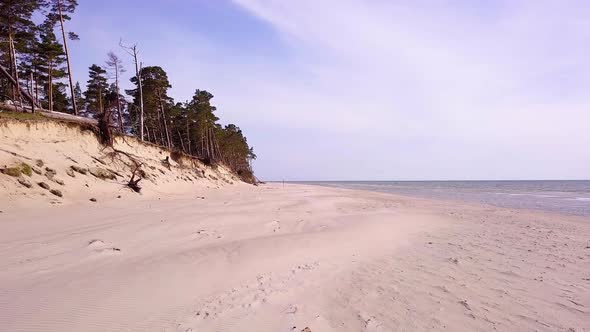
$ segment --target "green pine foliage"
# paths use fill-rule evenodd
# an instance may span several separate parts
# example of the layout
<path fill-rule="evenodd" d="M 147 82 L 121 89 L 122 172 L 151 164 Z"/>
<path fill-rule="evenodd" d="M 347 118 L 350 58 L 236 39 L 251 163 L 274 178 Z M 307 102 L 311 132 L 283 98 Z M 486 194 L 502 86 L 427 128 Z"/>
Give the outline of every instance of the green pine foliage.
<path fill-rule="evenodd" d="M 53 107 L 53 111 L 58 112 L 66 113 L 70 113 L 71 102 L 68 96 L 66 91 L 67 89 L 67 85 L 61 82 L 55 84 L 52 90 L 53 96 L 52 95 Z"/>
<path fill-rule="evenodd" d="M 256 159 L 256 156 L 252 147 L 249 146 L 246 138 L 243 134 L 240 128 L 233 124 L 228 124 L 222 129 L 216 130 L 217 139 L 218 139 L 225 163 L 231 169 L 243 179 L 248 182 L 256 182 L 252 169 L 251 161 Z"/>
<path fill-rule="evenodd" d="M 58 41 L 53 31 L 49 29 L 45 29 L 40 32 L 40 39 L 36 46 L 35 52 L 36 56 L 32 63 L 32 70 L 36 73 L 37 83 L 45 96 L 41 99 L 45 108 L 56 111 L 63 105 L 55 105 L 54 97 L 57 93 L 59 95 L 64 84 L 58 81 L 66 77 L 65 58 L 65 54 L 62 46 Z"/>
<path fill-rule="evenodd" d="M 86 90 L 84 94 L 86 105 L 86 109 L 92 116 L 97 117 L 104 112 L 106 101 L 106 96 L 108 93 L 109 86 L 106 74 L 106 70 L 95 64 L 89 67 L 89 79 L 87 82 Z"/>
<path fill-rule="evenodd" d="M 6 67 L 13 76 L 17 75 L 16 71 L 20 69 L 19 58 L 26 58 L 28 63 L 30 63 L 36 38 L 37 27 L 32 19 L 33 14 L 40 9 L 45 2 L 41 0 L 4 0 L 0 2 L 0 42 L 0 63 Z M 0 101 L 16 98 L 16 91 L 5 77 L 0 77 Z M 16 55 L 17 69 L 14 65 L 15 61 L 12 56 L 12 52 Z M 14 53 L 10 48 L 10 41 L 12 40 L 14 47 Z"/>
<path fill-rule="evenodd" d="M 77 105 L 80 105 L 81 108 L 86 102 L 83 96 L 82 90 L 79 82 L 76 82 L 74 90 L 74 97 L 76 100 Z"/>
<path fill-rule="evenodd" d="M 140 73 L 144 98 L 144 120 L 146 139 L 153 143 L 169 147 L 197 157 L 208 164 L 223 163 L 247 182 L 256 182 L 252 169 L 252 162 L 256 156 L 239 127 L 232 124 L 222 127 L 215 113 L 216 107 L 212 104 L 213 94 L 205 90 L 196 90 L 191 100 L 185 103 L 176 103 L 166 94 L 170 86 L 166 72 L 160 67 L 144 67 Z M 132 77 L 131 82 L 135 84 L 137 88 L 125 91 L 134 99 L 131 105 L 130 120 L 134 125 L 133 133 L 138 134 L 139 114 L 139 91 L 137 77 Z"/>
<path fill-rule="evenodd" d="M 70 20 L 71 16 L 69 15 L 73 14 L 78 4 L 76 0 L 38 0 L 43 3 L 46 11 L 47 11 L 45 23 L 49 25 L 55 26 L 59 21 L 59 5 L 61 8 L 62 16 L 64 20 Z M 70 34 L 70 39 L 77 39 L 77 36 Z"/>
<path fill-rule="evenodd" d="M 142 68 L 140 74 L 143 91 L 144 117 L 144 125 L 147 139 L 152 142 L 163 146 L 172 147 L 168 125 L 170 121 L 170 110 L 173 105 L 173 100 L 168 95 L 168 90 L 171 86 L 168 79 L 167 73 L 160 66 L 150 66 Z M 136 132 L 139 132 L 139 89 L 128 90 L 127 94 L 133 97 L 133 112 L 131 112 L 132 121 L 136 124 Z M 130 81 L 137 86 L 138 82 L 137 77 L 132 77 Z"/>

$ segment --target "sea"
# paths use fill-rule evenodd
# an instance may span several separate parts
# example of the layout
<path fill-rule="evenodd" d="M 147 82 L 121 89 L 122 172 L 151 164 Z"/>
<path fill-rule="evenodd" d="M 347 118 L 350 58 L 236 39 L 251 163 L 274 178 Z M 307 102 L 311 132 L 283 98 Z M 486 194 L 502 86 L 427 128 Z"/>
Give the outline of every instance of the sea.
<path fill-rule="evenodd" d="M 545 211 L 563 214 L 590 217 L 590 180 L 553 180 L 549 181 L 331 181 L 295 182 L 299 183 L 332 187 L 372 191 L 399 194 L 408 196 L 487 204 L 499 207 L 536 210 Z"/>

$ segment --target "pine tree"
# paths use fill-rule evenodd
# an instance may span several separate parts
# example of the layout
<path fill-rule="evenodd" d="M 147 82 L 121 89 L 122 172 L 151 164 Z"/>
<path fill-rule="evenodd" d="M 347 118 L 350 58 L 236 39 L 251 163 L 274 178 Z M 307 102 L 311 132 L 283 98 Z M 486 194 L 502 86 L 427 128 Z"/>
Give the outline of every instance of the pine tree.
<path fill-rule="evenodd" d="M 134 124 L 130 131 L 138 133 L 140 140 L 144 141 L 145 139 L 144 109 L 142 83 L 141 79 L 135 81 L 138 88 L 136 93 L 138 97 L 134 97 L 135 102 L 132 106 L 131 110 L 137 111 L 134 113 L 138 113 L 137 120 Z M 139 71 L 140 71 L 141 64 L 138 59 L 138 54 L 139 52 L 136 44 L 128 46 L 125 46 L 121 39 L 119 44 L 122 49 L 131 56 L 133 57 L 133 61 L 135 68 L 136 77 L 140 77 Z M 128 107 L 128 112 L 131 119 L 131 112 Z"/>
<path fill-rule="evenodd" d="M 222 156 L 216 137 L 215 132 L 221 127 L 216 123 L 219 119 L 214 113 L 217 108 L 211 105 L 212 94 L 204 90 L 196 90 L 192 100 L 188 104 L 188 108 L 193 115 L 195 125 L 194 134 L 194 145 L 196 149 L 196 155 L 208 162 L 213 162 L 222 160 Z"/>
<path fill-rule="evenodd" d="M 167 94 L 168 89 L 171 88 L 166 72 L 160 66 L 149 66 L 141 69 L 140 74 L 143 90 L 144 122 L 148 140 L 157 144 L 172 147 L 172 142 L 170 135 L 169 126 L 170 122 L 168 113 L 173 103 L 172 99 Z M 139 86 L 135 89 L 127 90 L 126 93 L 134 98 L 133 106 L 133 114 L 134 122 L 138 123 L 139 118 L 137 112 L 140 106 Z M 137 77 L 131 77 L 131 82 L 138 85 Z"/>
<path fill-rule="evenodd" d="M 74 93 L 74 88 L 67 41 L 68 37 L 71 40 L 77 40 L 79 39 L 78 35 L 73 32 L 66 32 L 64 24 L 64 21 L 72 19 L 68 14 L 72 14 L 75 10 L 77 6 L 77 0 L 47 0 L 45 4 L 49 10 L 44 24 L 48 27 L 52 28 L 58 23 L 60 24 L 67 67 L 71 96 L 73 97 Z M 75 98 L 73 98 L 73 108 L 74 114 L 78 114 L 77 106 L 75 103 Z"/>
<path fill-rule="evenodd" d="M 65 57 L 62 45 L 58 43 L 55 35 L 52 30 L 47 28 L 41 31 L 40 39 L 36 46 L 35 51 L 37 56 L 32 63 L 33 70 L 37 73 L 39 84 L 44 88 L 44 99 L 47 109 L 54 110 L 54 103 L 53 101 L 55 85 L 55 81 L 65 77 L 66 73 L 64 65 L 65 61 Z"/>
<path fill-rule="evenodd" d="M 124 124 L 129 123 L 129 118 L 127 112 L 124 111 L 127 104 L 127 102 L 122 94 L 117 93 L 117 88 L 114 82 L 109 87 L 106 95 L 105 96 L 105 101 L 104 108 L 108 113 L 108 117 L 109 121 L 113 122 L 118 124 L 118 128 L 120 128 L 119 133 L 125 133 Z M 119 110 L 121 111 L 119 114 Z M 115 121 L 111 121 L 114 119 Z"/>
<path fill-rule="evenodd" d="M 87 82 L 86 90 L 84 93 L 87 111 L 95 117 L 97 117 L 104 112 L 106 104 L 106 96 L 108 93 L 108 85 L 106 75 L 106 70 L 95 64 L 93 64 L 89 69 L 89 79 Z"/>
<path fill-rule="evenodd" d="M 70 98 L 66 95 L 67 85 L 62 82 L 57 82 L 52 90 L 53 95 L 52 96 L 53 105 L 52 106 L 53 111 L 67 113 L 71 112 L 70 108 L 71 102 Z"/>
<path fill-rule="evenodd" d="M 120 133 L 124 132 L 123 123 L 123 113 L 119 85 L 119 78 L 121 74 L 125 72 L 125 70 L 123 67 L 122 62 L 115 53 L 111 51 L 107 55 L 107 59 L 106 63 L 109 69 L 110 77 L 114 79 L 114 84 L 113 89 L 114 95 L 114 102 L 116 102 L 117 112 L 118 125 Z"/>
<path fill-rule="evenodd" d="M 0 2 L 0 41 L 0 63 L 9 69 L 9 73 L 14 79 L 20 83 L 19 76 L 19 60 L 27 60 L 23 55 L 30 55 L 32 50 L 31 47 L 34 43 L 36 26 L 32 20 L 32 15 L 42 5 L 42 1 L 36 0 L 4 0 Z M 10 95 L 13 99 L 20 98 L 17 86 L 12 86 L 6 78 L 2 77 L 0 80 L 0 98 Z"/>
<path fill-rule="evenodd" d="M 78 107 L 84 107 L 85 103 L 85 101 L 83 97 L 82 90 L 79 82 L 76 82 L 74 89 L 74 97 L 76 100 L 76 104 L 80 106 Z"/>
<path fill-rule="evenodd" d="M 249 147 L 246 139 L 239 127 L 229 123 L 225 128 L 217 131 L 217 136 L 220 148 L 223 154 L 225 164 L 233 171 L 244 180 L 248 182 L 254 182 L 253 173 L 251 165 L 252 160 L 256 159 L 253 148 Z"/>

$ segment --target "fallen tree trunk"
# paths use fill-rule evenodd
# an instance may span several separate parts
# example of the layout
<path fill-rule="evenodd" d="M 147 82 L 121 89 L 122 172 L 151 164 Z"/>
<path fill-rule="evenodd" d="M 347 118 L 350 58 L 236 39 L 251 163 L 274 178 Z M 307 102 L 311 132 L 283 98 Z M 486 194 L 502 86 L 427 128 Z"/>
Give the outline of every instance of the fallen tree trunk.
<path fill-rule="evenodd" d="M 73 115 L 65 113 L 55 112 L 51 112 L 43 110 L 38 113 L 45 117 L 54 119 L 67 121 L 71 122 L 87 124 L 94 125 L 98 125 L 98 121 L 95 119 L 87 118 Z"/>
<path fill-rule="evenodd" d="M 36 108 L 36 111 L 38 114 L 48 118 L 65 121 L 77 123 L 94 125 L 98 125 L 98 121 L 94 119 L 77 116 L 65 113 L 58 112 L 54 112 L 44 109 Z M 4 103 L 0 103 L 0 111 L 2 110 L 12 112 L 19 112 L 23 109 L 30 111 L 31 107 L 18 107 L 14 105 Z"/>

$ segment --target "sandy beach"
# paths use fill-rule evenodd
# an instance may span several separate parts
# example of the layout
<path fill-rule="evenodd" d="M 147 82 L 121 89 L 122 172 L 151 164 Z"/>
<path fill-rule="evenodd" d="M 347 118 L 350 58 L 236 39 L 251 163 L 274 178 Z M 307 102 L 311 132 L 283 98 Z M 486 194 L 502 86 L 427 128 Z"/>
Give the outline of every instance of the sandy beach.
<path fill-rule="evenodd" d="M 94 203 L 86 200 L 65 206 L 36 205 L 32 200 L 28 209 L 9 207 L 0 212 L 0 324 L 4 331 L 301 331 L 422 331 L 431 330 L 470 331 L 590 331 L 590 222 L 581 218 L 411 198 L 387 194 L 310 186 L 269 184 L 257 187 L 240 184 L 213 189 L 200 188 L 182 193 L 107 199 Z"/>
<path fill-rule="evenodd" d="M 517 1 L 301 0 L 153 1 L 1 0 L 0 5 L 0 332 L 372 332 L 423 331 L 590 332 L 590 43 L 590 1 Z"/>

